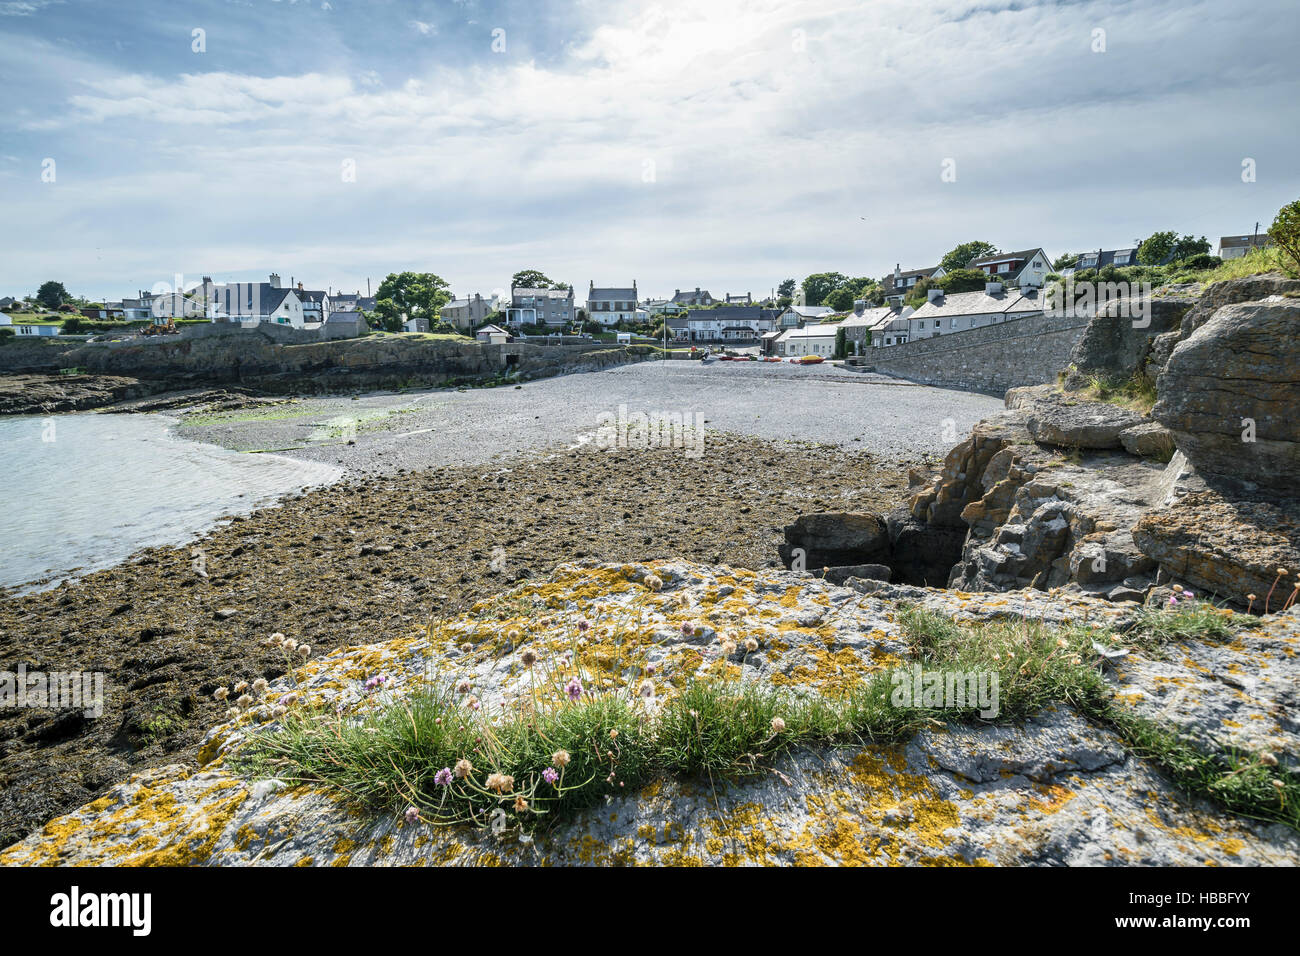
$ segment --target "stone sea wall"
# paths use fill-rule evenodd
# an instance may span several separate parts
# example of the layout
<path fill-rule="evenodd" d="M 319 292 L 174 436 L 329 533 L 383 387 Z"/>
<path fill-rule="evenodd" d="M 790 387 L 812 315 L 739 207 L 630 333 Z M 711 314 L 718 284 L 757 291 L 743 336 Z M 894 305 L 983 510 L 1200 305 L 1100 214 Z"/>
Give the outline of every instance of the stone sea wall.
<path fill-rule="evenodd" d="M 1089 323 L 1088 318 L 1041 315 L 872 350 L 867 362 L 878 372 L 929 385 L 958 388 L 998 395 L 1013 387 L 1051 382 L 1069 363 L 1071 355 Z"/>

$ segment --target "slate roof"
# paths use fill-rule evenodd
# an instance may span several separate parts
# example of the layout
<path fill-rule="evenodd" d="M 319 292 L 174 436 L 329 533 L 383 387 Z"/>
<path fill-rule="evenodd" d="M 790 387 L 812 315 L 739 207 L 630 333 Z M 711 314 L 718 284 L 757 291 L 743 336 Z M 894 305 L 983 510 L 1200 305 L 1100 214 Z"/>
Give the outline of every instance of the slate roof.
<path fill-rule="evenodd" d="M 1031 292 L 1009 291 L 1005 291 L 992 295 L 979 291 L 950 294 L 925 303 L 909 316 L 909 320 L 990 314 L 1010 315 L 1043 311 L 1042 297 Z"/>

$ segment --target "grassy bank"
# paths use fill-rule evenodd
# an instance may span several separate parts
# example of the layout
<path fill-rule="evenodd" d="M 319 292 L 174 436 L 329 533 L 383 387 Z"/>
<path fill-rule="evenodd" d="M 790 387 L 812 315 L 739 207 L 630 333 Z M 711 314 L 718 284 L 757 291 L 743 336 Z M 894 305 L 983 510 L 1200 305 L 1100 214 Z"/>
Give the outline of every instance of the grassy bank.
<path fill-rule="evenodd" d="M 472 681 L 456 676 L 381 707 L 360 720 L 324 710 L 302 709 L 283 714 L 281 730 L 261 736 L 239 760 L 245 771 L 307 785 L 324 785 L 374 813 L 389 813 L 440 824 L 470 824 L 535 828 L 600 802 L 612 790 L 634 790 L 660 777 L 702 778 L 715 784 L 767 771 L 782 754 L 795 748 L 890 742 L 906 739 L 941 715 L 946 722 L 973 723 L 983 719 L 976 704 L 939 711 L 896 701 L 894 672 L 884 671 L 849 685 L 842 694 L 797 696 L 778 688 L 728 677 L 728 669 L 668 691 L 661 704 L 654 703 L 654 675 L 642 672 L 613 691 L 592 693 L 596 663 L 585 660 L 585 642 L 575 633 L 571 649 L 556 660 L 536 659 L 524 644 L 521 658 L 530 671 L 531 696 L 519 708 L 490 710 L 473 695 Z M 911 655 L 928 673 L 996 675 L 999 698 L 995 723 L 1031 718 L 1049 704 L 1064 704 L 1117 732 L 1129 750 L 1158 765 L 1183 791 L 1249 817 L 1300 829 L 1300 777 L 1279 769 L 1273 755 L 1206 753 L 1182 738 L 1176 728 L 1149 720 L 1116 703 L 1103 673 L 1105 655 L 1121 641 L 1108 630 L 1073 626 L 1056 629 L 1025 618 L 965 627 L 927 610 L 904 607 L 899 617 Z M 1218 639 L 1233 630 L 1218 611 L 1187 607 L 1143 613 L 1130 637 L 1151 646 L 1185 638 Z M 745 654 L 734 645 L 723 654 Z"/>

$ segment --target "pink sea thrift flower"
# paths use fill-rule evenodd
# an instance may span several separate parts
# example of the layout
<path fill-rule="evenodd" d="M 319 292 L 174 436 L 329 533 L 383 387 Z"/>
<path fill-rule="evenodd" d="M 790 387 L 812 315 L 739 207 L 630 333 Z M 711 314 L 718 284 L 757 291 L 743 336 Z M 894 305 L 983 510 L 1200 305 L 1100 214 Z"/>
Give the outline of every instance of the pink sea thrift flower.
<path fill-rule="evenodd" d="M 413 824 L 419 821 L 419 810 L 415 806 L 411 806 L 406 809 L 404 816 L 406 824 Z"/>
<path fill-rule="evenodd" d="M 553 785 L 557 782 L 559 775 L 556 770 L 550 767 L 544 769 L 542 775 L 544 780 L 549 784 Z"/>
<path fill-rule="evenodd" d="M 452 772 L 450 768 L 444 767 L 435 774 L 434 781 L 437 786 L 448 786 L 452 781 Z"/>
<path fill-rule="evenodd" d="M 581 682 L 577 677 L 573 677 L 565 686 L 564 690 L 572 701 L 576 701 L 582 696 L 584 688 Z"/>

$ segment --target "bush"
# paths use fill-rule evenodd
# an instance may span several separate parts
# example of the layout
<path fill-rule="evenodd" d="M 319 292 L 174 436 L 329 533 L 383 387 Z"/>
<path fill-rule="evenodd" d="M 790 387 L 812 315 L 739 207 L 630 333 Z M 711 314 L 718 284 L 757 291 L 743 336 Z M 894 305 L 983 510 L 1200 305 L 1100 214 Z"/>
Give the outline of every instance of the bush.
<path fill-rule="evenodd" d="M 1223 260 L 1219 257 L 1204 253 L 1200 253 L 1177 261 L 1173 265 L 1178 268 L 1187 270 L 1202 271 L 1220 266 Z"/>
<path fill-rule="evenodd" d="M 1289 267 L 1293 272 L 1300 270 L 1300 199 L 1281 208 L 1270 228 L 1268 234 L 1281 251 L 1285 260 L 1289 260 Z"/>

